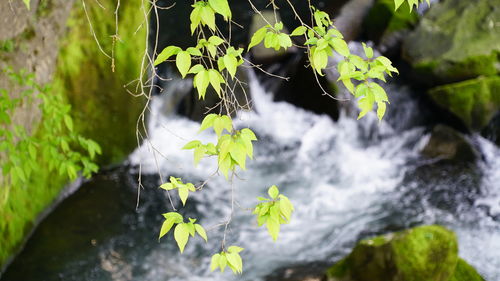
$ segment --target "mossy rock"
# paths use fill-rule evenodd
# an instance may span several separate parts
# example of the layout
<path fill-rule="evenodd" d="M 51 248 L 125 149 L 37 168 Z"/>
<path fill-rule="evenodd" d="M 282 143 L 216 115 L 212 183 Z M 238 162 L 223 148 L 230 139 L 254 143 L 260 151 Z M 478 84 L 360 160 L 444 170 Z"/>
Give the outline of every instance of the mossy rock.
<path fill-rule="evenodd" d="M 475 268 L 470 265 L 465 261 L 463 259 L 459 258 L 456 266 L 454 274 L 452 276 L 449 281 L 484 281 L 484 280 L 479 274 L 476 270 Z"/>
<path fill-rule="evenodd" d="M 84 136 L 94 140 L 101 145 L 103 153 L 99 160 L 100 164 L 107 164 L 119 161 L 128 155 L 137 145 L 135 130 L 137 119 L 143 107 L 144 99 L 134 98 L 127 90 L 125 86 L 138 78 L 141 71 L 141 62 L 146 46 L 146 34 L 141 0 L 128 1 L 121 4 L 119 10 L 118 27 L 115 26 L 115 15 L 116 1 L 112 0 L 88 3 L 86 8 L 98 43 L 89 29 L 89 24 L 84 9 L 80 3 L 75 5 L 68 23 L 68 35 L 61 43 L 56 75 L 54 84 L 55 90 L 62 92 L 72 106 L 72 115 L 74 119 L 75 127 Z M 134 94 L 136 83 L 131 83 L 128 88 Z M 117 27 L 118 35 L 114 36 Z"/>
<path fill-rule="evenodd" d="M 430 85 L 446 84 L 474 78 L 481 75 L 495 75 L 499 73 L 500 41 L 500 26 L 494 23 L 500 22 L 500 0 L 480 0 L 474 1 L 452 0 L 446 0 L 433 4 L 430 9 L 421 20 L 415 31 L 406 38 L 403 47 L 404 56 L 412 65 L 421 81 Z"/>
<path fill-rule="evenodd" d="M 481 278 L 476 272 L 463 265 L 458 269 L 465 272 L 455 272 L 459 261 L 457 240 L 453 232 L 441 226 L 431 225 L 418 227 L 400 232 L 363 240 L 359 242 L 350 254 L 329 269 L 326 274 L 328 281 L 448 281 L 455 276 L 467 276 L 467 274 Z"/>
<path fill-rule="evenodd" d="M 434 88 L 429 91 L 429 95 L 437 104 L 451 112 L 462 120 L 465 125 L 472 131 L 480 131 L 487 126 L 491 120 L 500 109 L 500 76 L 493 76 L 491 77 L 482 77 L 457 83 L 441 86 Z"/>
<path fill-rule="evenodd" d="M 418 19 L 418 13 L 414 10 L 410 11 L 409 5 L 406 1 L 396 12 L 395 9 L 394 0 L 377 0 L 369 12 L 363 23 L 363 27 L 366 38 L 375 42 L 378 43 L 382 36 L 398 31 L 409 29 L 417 23 Z"/>

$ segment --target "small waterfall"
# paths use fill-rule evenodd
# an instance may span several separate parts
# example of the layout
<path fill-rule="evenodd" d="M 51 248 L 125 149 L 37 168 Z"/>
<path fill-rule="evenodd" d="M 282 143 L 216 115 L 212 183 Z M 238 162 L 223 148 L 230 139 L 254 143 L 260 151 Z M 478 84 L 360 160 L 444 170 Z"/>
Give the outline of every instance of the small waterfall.
<path fill-rule="evenodd" d="M 227 243 L 244 246 L 245 269 L 242 280 L 260 280 L 280 267 L 317 261 L 334 261 L 346 254 L 358 239 L 371 235 L 404 228 L 421 223 L 442 223 L 456 231 L 460 241 L 462 256 L 471 261 L 488 280 L 498 280 L 500 273 L 495 250 L 477 253 L 478 243 L 492 250 L 500 241 L 500 236 L 491 234 L 499 231 L 499 223 L 483 212 L 473 213 L 474 220 L 479 220 L 481 228 L 470 224 L 470 218 L 462 219 L 460 214 L 441 210 L 429 204 L 427 197 L 415 197 L 406 189 L 404 181 L 406 175 L 414 168 L 411 163 L 418 162 L 420 150 L 428 138 L 423 127 L 419 127 L 417 103 L 408 98 L 409 94 L 406 87 L 390 83 L 386 88 L 394 102 L 385 121 L 379 123 L 374 114 L 357 121 L 343 113 L 337 123 L 326 116 L 314 114 L 284 102 L 274 102 L 271 93 L 265 92 L 254 75 L 250 75 L 250 87 L 255 111 L 240 113 L 235 119 L 236 127 L 251 127 L 259 137 L 254 160 L 235 182 L 235 194 L 238 204 Z M 229 274 L 209 273 L 209 256 L 218 250 L 223 230 L 210 228 L 225 220 L 230 214 L 231 187 L 221 176 L 209 180 L 208 188 L 193 196 L 202 224 L 209 228 L 210 241 L 207 246 L 198 241 L 189 246 L 186 254 L 180 256 L 175 249 L 166 253 L 161 246 L 145 259 L 151 268 L 161 268 L 148 273 L 144 280 L 241 280 Z M 215 141 L 215 136 L 209 132 L 197 133 L 199 124 L 180 117 L 166 116 L 154 111 L 152 119 L 157 120 L 150 139 L 130 157 L 131 163 L 142 165 L 143 171 L 178 176 L 191 180 L 205 180 L 216 168 L 213 159 L 203 159 L 198 168 L 193 168 L 192 153 L 179 149 L 190 140 Z M 253 217 L 245 210 L 256 204 L 254 198 L 265 191 L 271 184 L 276 184 L 290 197 L 297 210 L 290 225 L 283 226 L 278 243 L 272 243 L 265 229 L 257 227 Z M 492 160 L 484 164 L 484 176 L 480 188 L 494 191 L 494 185 L 500 175 L 498 167 L 498 148 L 479 137 L 475 137 Z M 500 194 L 489 194 L 475 203 L 489 206 L 490 213 L 498 212 Z M 397 208 L 415 208 L 424 211 L 420 214 Z M 166 157 L 151 155 L 156 150 Z M 153 103 L 161 103 L 161 97 L 157 97 Z M 175 265 L 175 271 L 164 263 Z M 403 204 L 405 200 L 412 205 Z"/>

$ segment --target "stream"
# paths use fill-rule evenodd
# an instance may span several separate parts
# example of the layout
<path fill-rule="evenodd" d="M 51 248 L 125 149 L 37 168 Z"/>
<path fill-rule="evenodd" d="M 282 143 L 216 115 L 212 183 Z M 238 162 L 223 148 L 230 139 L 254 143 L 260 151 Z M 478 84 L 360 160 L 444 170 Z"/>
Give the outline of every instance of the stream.
<path fill-rule="evenodd" d="M 419 104 L 410 98 L 412 92 L 405 86 L 390 82 L 386 89 L 392 102 L 386 120 L 380 123 L 373 114 L 359 121 L 342 111 L 336 123 L 325 115 L 317 115 L 284 102 L 273 102 L 271 94 L 264 91 L 255 77 L 250 74 L 250 88 L 255 111 L 240 113 L 234 120 L 238 128 L 251 127 L 260 139 L 255 146 L 255 160 L 248 162 L 247 171 L 239 173 L 232 186 L 221 176 L 211 177 L 216 168 L 214 159 L 204 159 L 194 169 L 192 152 L 179 149 L 190 140 L 213 141 L 216 136 L 208 130 L 198 134 L 199 124 L 167 111 L 169 100 L 161 96 L 154 97 L 149 120 L 149 138 L 132 154 L 124 165 L 102 172 L 82 184 L 80 188 L 57 206 L 35 231 L 23 250 L 2 276 L 1 281 L 86 280 L 105 281 L 260 280 L 276 280 L 268 277 L 281 268 L 313 264 L 331 264 L 345 256 L 359 239 L 423 224 L 441 224 L 455 231 L 459 240 L 460 256 L 472 264 L 489 281 L 500 280 L 500 150 L 493 144 L 479 136 L 470 136 L 471 140 L 481 152 L 483 159 L 478 163 L 440 162 L 423 158 L 419 153 L 429 138 L 429 129 L 419 125 Z M 208 231 L 208 244 L 198 237 L 190 239 L 184 254 L 180 254 L 171 233 L 159 242 L 157 238 L 162 221 L 161 214 L 172 210 L 166 192 L 159 189 L 159 173 L 166 180 L 171 174 L 197 184 L 210 178 L 204 190 L 191 194 L 185 208 L 181 208 L 176 194 L 172 193 L 175 205 L 184 215 L 196 218 Z M 255 198 L 266 193 L 267 188 L 274 184 L 289 197 L 296 209 L 290 224 L 282 227 L 278 241 L 273 243 L 265 228 L 259 228 L 248 210 L 257 203 Z M 231 272 L 213 273 L 209 270 L 210 256 L 219 250 L 224 228 L 219 226 L 231 215 L 231 199 L 234 195 L 234 216 L 227 233 L 227 244 L 243 247 L 244 272 L 242 276 L 234 276 Z M 139 204 L 136 210 L 138 166 L 143 173 Z"/>

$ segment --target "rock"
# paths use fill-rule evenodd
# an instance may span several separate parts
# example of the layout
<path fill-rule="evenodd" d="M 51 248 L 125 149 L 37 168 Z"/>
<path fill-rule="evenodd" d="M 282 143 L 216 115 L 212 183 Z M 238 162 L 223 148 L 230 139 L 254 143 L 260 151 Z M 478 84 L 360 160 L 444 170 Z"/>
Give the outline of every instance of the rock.
<path fill-rule="evenodd" d="M 436 125 L 433 129 L 429 140 L 421 153 L 425 156 L 431 158 L 444 159 L 467 162 L 473 162 L 478 158 L 479 154 L 477 151 L 462 134 L 447 126 L 443 125 Z"/>
<path fill-rule="evenodd" d="M 500 31 L 500 0 L 482 0 L 474 1 L 452 0 L 445 0 L 441 2 L 433 4 L 429 10 L 424 16 L 415 30 L 405 39 L 403 47 L 403 56 L 413 67 L 415 71 L 415 78 L 428 85 L 435 85 L 456 82 L 474 78 L 480 75 L 497 75 L 500 71 L 500 39 L 498 35 Z"/>
<path fill-rule="evenodd" d="M 482 77 L 457 83 L 437 87 L 430 90 L 429 95 L 437 104 L 451 112 L 456 116 L 459 117 L 467 128 L 473 131 L 481 131 L 490 121 L 496 113 L 500 111 L 500 76 L 493 76 L 491 77 Z"/>
<path fill-rule="evenodd" d="M 484 281 L 484 280 L 479 274 L 476 270 L 475 268 L 470 265 L 465 261 L 463 259 L 459 258 L 453 275 L 449 280 L 450 281 Z"/>
<path fill-rule="evenodd" d="M 73 8 L 68 24 L 69 28 L 67 36 L 61 43 L 61 47 L 54 84 L 54 91 L 63 92 L 72 106 L 72 113 L 76 129 L 83 135 L 100 143 L 103 153 L 99 158 L 99 164 L 115 163 L 122 160 L 137 146 L 136 131 L 137 120 L 145 102 L 143 97 L 136 98 L 131 93 L 137 94 L 137 80 L 141 72 L 141 60 L 146 47 L 145 41 L 146 29 L 143 24 L 144 16 L 137 12 L 141 10 L 142 0 L 129 1 L 119 8 L 120 20 L 115 28 L 115 14 L 116 2 L 112 0 L 106 0 L 87 4 L 87 12 L 92 22 L 96 37 L 99 41 L 100 49 L 89 29 L 89 24 L 84 9 L 79 5 Z M 112 39 L 117 27 L 119 39 Z M 114 61 L 107 57 L 103 52 L 114 56 Z"/>
<path fill-rule="evenodd" d="M 305 264 L 293 265 L 284 267 L 277 270 L 265 277 L 266 281 L 322 281 L 324 280 L 324 274 L 325 270 L 329 267 L 329 264 L 325 262 L 310 262 Z"/>
<path fill-rule="evenodd" d="M 363 240 L 359 242 L 350 254 L 327 271 L 327 281 L 421 281 L 425 280 L 440 281 L 454 280 L 455 276 L 462 278 L 469 275 L 478 280 L 483 280 L 476 272 L 460 263 L 458 256 L 458 248 L 455 234 L 446 228 L 436 225 L 422 226 L 400 232 L 385 235 Z"/>
<path fill-rule="evenodd" d="M 498 146 L 500 146 L 500 112 L 497 112 L 497 113 L 486 127 L 481 133 L 484 137 L 493 142 Z"/>

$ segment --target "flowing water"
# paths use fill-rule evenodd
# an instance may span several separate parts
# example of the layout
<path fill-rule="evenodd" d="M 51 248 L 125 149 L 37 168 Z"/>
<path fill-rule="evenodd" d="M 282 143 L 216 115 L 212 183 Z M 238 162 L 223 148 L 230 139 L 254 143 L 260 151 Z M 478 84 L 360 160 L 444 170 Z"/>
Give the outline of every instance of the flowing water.
<path fill-rule="evenodd" d="M 255 112 L 239 113 L 235 122 L 237 127 L 251 127 L 260 139 L 255 148 L 255 160 L 249 162 L 247 171 L 239 173 L 232 186 L 221 176 L 212 176 L 216 168 L 214 159 L 203 159 L 197 168 L 193 168 L 192 152 L 179 149 L 192 138 L 212 142 L 216 136 L 210 132 L 196 133 L 200 125 L 170 112 L 168 99 L 157 97 L 153 100 L 148 140 L 129 157 L 130 165 L 102 173 L 87 183 L 61 204 L 39 227 L 22 252 L 4 274 L 2 281 L 19 280 L 171 280 L 262 280 L 279 268 L 315 262 L 333 262 L 346 255 L 358 240 L 369 236 L 423 224 L 439 223 L 457 232 L 461 256 L 477 268 L 488 281 L 500 280 L 500 149 L 477 135 L 470 138 L 481 150 L 484 159 L 479 164 L 428 162 L 419 153 L 429 137 L 426 128 L 418 125 L 419 104 L 408 98 L 408 90 L 398 85 L 388 85 L 388 91 L 394 101 L 386 121 L 379 123 L 373 114 L 359 121 L 343 113 L 337 123 L 326 116 L 314 114 L 283 102 L 274 102 L 271 95 L 263 90 L 255 78 L 251 76 L 250 85 Z M 191 195 L 186 208 L 180 208 L 176 194 L 171 194 L 177 207 L 187 216 L 196 217 L 208 231 L 209 241 L 206 245 L 200 238 L 191 239 L 184 254 L 180 255 L 170 234 L 158 244 L 157 237 L 163 213 L 172 210 L 166 192 L 157 189 L 159 182 L 158 172 L 165 179 L 172 175 L 197 183 L 210 179 L 204 189 Z M 267 188 L 275 183 L 291 199 L 296 209 L 291 224 L 283 226 L 278 241 L 274 244 L 264 228 L 258 228 L 254 218 L 247 209 L 255 205 L 257 196 L 265 194 Z M 243 247 L 244 274 L 236 277 L 229 273 L 211 273 L 209 269 L 210 255 L 219 251 L 224 228 L 219 225 L 230 217 L 233 200 L 234 216 L 227 233 L 227 243 Z M 152 175 L 143 177 L 139 208 L 135 210 L 137 165 L 144 173 Z"/>

